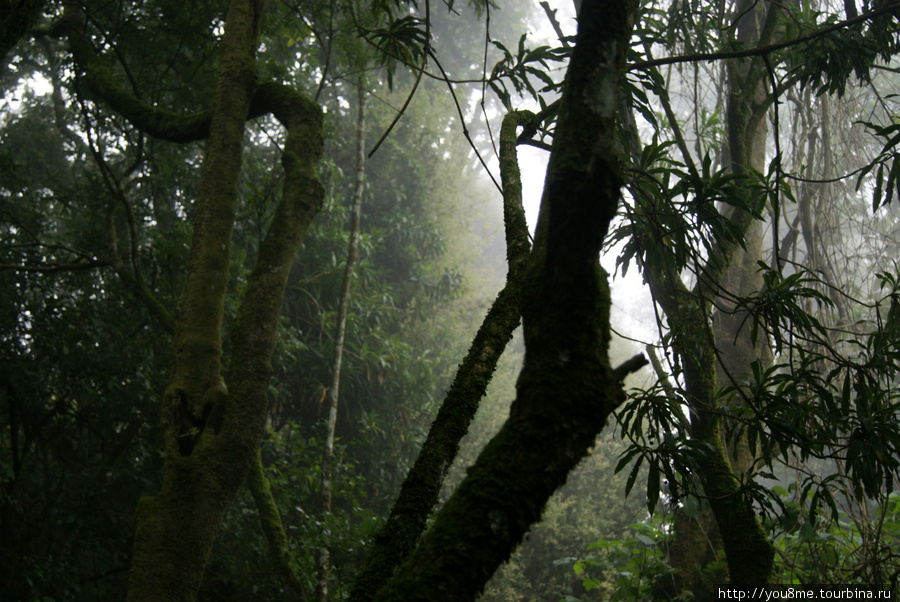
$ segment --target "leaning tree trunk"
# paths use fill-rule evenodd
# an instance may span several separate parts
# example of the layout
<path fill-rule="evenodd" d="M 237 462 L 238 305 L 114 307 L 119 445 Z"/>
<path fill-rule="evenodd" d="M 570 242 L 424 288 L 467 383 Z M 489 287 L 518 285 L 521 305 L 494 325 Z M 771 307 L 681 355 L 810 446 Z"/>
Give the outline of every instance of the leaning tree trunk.
<path fill-rule="evenodd" d="M 624 399 L 619 377 L 642 362 L 632 362 L 622 370 L 612 370 L 608 359 L 610 298 L 607 277 L 600 267 L 598 255 L 619 200 L 621 181 L 613 140 L 618 89 L 636 3 L 630 1 L 586 0 L 581 8 L 577 39 L 567 75 L 534 243 L 523 285 L 522 311 L 526 356 L 508 421 L 486 447 L 413 552 L 375 599 L 386 601 L 461 601 L 474 599 L 500 564 L 507 559 L 532 524 L 539 520 L 546 501 L 588 451 L 613 409 Z"/>
<path fill-rule="evenodd" d="M 387 581 L 416 545 L 438 500 L 447 470 L 457 455 L 460 441 L 466 433 L 495 370 L 498 361 L 520 321 L 520 293 L 530 246 L 527 224 L 522 199 L 522 187 L 516 152 L 517 128 L 531 124 L 535 116 L 529 112 L 513 111 L 505 116 L 500 131 L 500 164 L 508 271 L 506 284 L 495 299 L 458 370 L 415 462 L 406 477 L 386 524 L 377 535 L 364 565 L 353 584 L 350 597 L 351 602 L 368 602 Z"/>

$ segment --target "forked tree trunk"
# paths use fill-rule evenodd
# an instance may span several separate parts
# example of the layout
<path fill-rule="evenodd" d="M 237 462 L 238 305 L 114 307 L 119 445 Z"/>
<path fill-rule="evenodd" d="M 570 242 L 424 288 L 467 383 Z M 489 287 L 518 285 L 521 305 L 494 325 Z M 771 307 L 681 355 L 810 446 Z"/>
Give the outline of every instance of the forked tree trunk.
<path fill-rule="evenodd" d="M 385 601 L 459 602 L 474 599 L 500 564 L 507 559 L 533 523 L 539 520 L 545 503 L 587 452 L 612 411 L 624 398 L 619 379 L 623 372 L 611 369 L 608 358 L 610 297 L 607 279 L 599 264 L 599 252 L 619 201 L 621 181 L 613 144 L 618 88 L 634 15 L 635 1 L 586 1 L 581 7 L 576 45 L 569 65 L 534 244 L 524 279 L 522 311 L 526 356 L 508 421 L 486 447 L 413 552 L 375 599 Z"/>
<path fill-rule="evenodd" d="M 186 283 L 172 347 L 172 369 L 163 401 L 163 422 L 165 442 L 165 464 L 162 490 L 155 496 L 141 499 L 137 510 L 134 552 L 129 579 L 128 600 L 194 600 L 219 526 L 249 468 L 252 456 L 237 448 L 238 456 L 228 461 L 217 457 L 218 448 L 209 437 L 197 438 L 197 430 L 205 431 L 209 419 L 229 410 L 228 393 L 222 379 L 220 362 L 223 318 L 244 126 L 256 83 L 253 67 L 257 38 L 258 9 L 251 0 L 233 0 L 229 7 L 222 43 L 215 98 L 199 194 L 195 204 L 194 230 Z M 222 425 L 209 429 L 218 433 Z"/>
<path fill-rule="evenodd" d="M 139 501 L 128 600 L 195 600 L 205 566 L 221 523 L 247 476 L 264 431 L 270 362 L 286 279 L 306 227 L 322 205 L 322 189 L 314 172 L 322 150 L 322 114 L 316 105 L 290 89 L 274 83 L 256 87 L 255 52 L 261 3 L 250 0 L 232 0 L 228 9 L 219 62 L 216 92 L 210 122 L 200 115 L 187 121 L 187 130 L 178 130 L 185 122 L 171 119 L 167 122 L 151 109 L 132 113 L 135 102 L 104 86 L 103 72 L 93 71 L 94 81 L 109 94 L 108 101 L 141 128 L 174 140 L 209 131 L 199 197 L 196 202 L 193 239 L 186 283 L 172 347 L 172 371 L 162 402 L 165 459 L 163 483 L 159 494 Z M 284 187 L 272 224 L 259 249 L 257 264 L 249 278 L 246 292 L 231 330 L 231 357 L 226 380 L 221 377 L 222 326 L 244 126 L 253 100 L 256 111 L 272 112 L 288 130 L 282 161 L 286 173 Z"/>

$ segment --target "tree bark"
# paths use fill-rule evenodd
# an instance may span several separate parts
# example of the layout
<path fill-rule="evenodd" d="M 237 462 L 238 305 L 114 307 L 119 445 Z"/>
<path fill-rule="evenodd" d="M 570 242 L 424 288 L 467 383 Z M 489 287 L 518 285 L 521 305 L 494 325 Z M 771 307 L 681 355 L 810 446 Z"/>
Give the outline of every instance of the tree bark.
<path fill-rule="evenodd" d="M 270 228 L 259 249 L 258 263 L 248 279 L 247 290 L 231 330 L 231 357 L 226 380 L 220 375 L 221 335 L 244 125 L 257 90 L 254 59 L 261 4 L 248 0 L 232 0 L 227 13 L 200 192 L 196 204 L 193 241 L 183 299 L 172 348 L 172 369 L 162 408 L 165 449 L 164 478 L 159 494 L 139 501 L 132 567 L 129 577 L 128 600 L 195 600 L 204 569 L 221 522 L 245 479 L 256 454 L 264 430 L 270 362 L 283 292 L 292 262 L 306 228 L 322 204 L 322 192 L 315 171 L 322 148 L 322 115 L 317 105 L 281 85 L 266 85 L 262 97 L 288 132 L 281 160 L 286 173 L 284 188 Z"/>
<path fill-rule="evenodd" d="M 500 132 L 500 157 L 507 259 L 509 268 L 506 283 L 485 317 L 461 365 L 434 421 L 421 451 L 406 478 L 386 524 L 377 536 L 363 568 L 354 582 L 350 598 L 354 602 L 371 601 L 379 589 L 390 579 L 398 565 L 407 557 L 425 528 L 427 520 L 437 502 L 447 470 L 458 453 L 459 443 L 473 419 L 500 357 L 520 320 L 520 293 L 525 267 L 530 249 L 527 224 L 522 203 L 522 186 L 516 154 L 516 127 L 526 125 L 533 117 L 531 113 L 515 111 L 505 116 Z"/>
<path fill-rule="evenodd" d="M 279 511 L 275 503 L 268 480 L 265 475 L 261 457 L 258 449 L 248 477 L 247 484 L 255 503 L 260 519 L 261 527 L 267 539 L 269 555 L 272 561 L 275 570 L 288 591 L 288 600 L 295 601 L 305 600 L 303 586 L 295 571 L 287 537 Z"/>
<path fill-rule="evenodd" d="M 508 422 L 484 449 L 467 476 L 436 517 L 434 525 L 376 599 L 414 601 L 473 600 L 502 561 L 506 560 L 532 524 L 539 520 L 546 501 L 587 452 L 611 412 L 624 397 L 617 373 L 610 367 L 608 358 L 610 297 L 607 280 L 599 265 L 598 255 L 620 197 L 621 178 L 613 145 L 617 92 L 635 8 L 634 2 L 595 0 L 582 4 L 577 41 L 569 68 L 542 201 L 541 213 L 524 283 L 522 310 L 526 355 Z"/>
<path fill-rule="evenodd" d="M 220 373 L 221 335 L 242 144 L 244 125 L 255 86 L 254 58 L 257 39 L 257 7 L 249 0 L 232 0 L 228 10 L 218 70 L 216 92 L 195 219 L 187 277 L 172 350 L 173 362 L 168 386 L 163 398 L 163 421 L 165 444 L 165 469 L 162 489 L 156 496 L 143 498 L 138 505 L 133 559 L 129 579 L 128 600 L 194 600 L 218 527 L 248 471 L 252 457 L 239 458 L 236 464 L 217 457 L 217 446 L 203 445 L 194 449 L 213 411 L 223 413 L 228 395 Z"/>

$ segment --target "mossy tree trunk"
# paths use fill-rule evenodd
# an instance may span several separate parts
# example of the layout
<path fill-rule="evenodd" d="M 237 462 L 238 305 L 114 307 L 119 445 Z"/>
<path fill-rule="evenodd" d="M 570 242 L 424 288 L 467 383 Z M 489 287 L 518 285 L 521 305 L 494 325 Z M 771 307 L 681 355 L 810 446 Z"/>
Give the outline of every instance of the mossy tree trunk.
<path fill-rule="evenodd" d="M 527 265 L 521 298 L 526 354 L 509 419 L 484 450 L 411 555 L 374 599 L 435 602 L 473 600 L 499 565 L 508 558 L 533 523 L 539 520 L 545 503 L 590 448 L 610 413 L 624 399 L 620 379 L 623 371 L 611 369 L 608 359 L 610 299 L 607 278 L 599 265 L 599 252 L 620 197 L 621 179 L 613 142 L 618 88 L 636 3 L 630 1 L 587 0 L 581 8 L 577 39 L 566 80 L 533 249 Z"/>
<path fill-rule="evenodd" d="M 762 258 L 762 233 L 761 222 L 753 221 L 744 237 L 745 247 L 736 250 L 721 286 L 729 295 L 717 297 L 711 332 L 715 345 L 716 358 L 715 375 L 717 389 L 739 387 L 751 377 L 751 366 L 754 361 L 761 361 L 764 367 L 771 362 L 771 354 L 763 341 L 751 342 L 746 312 L 735 309 L 732 299 L 759 289 L 761 278 L 757 270 L 757 260 Z M 668 550 L 668 562 L 677 572 L 665 580 L 663 598 L 670 598 L 687 591 L 699 597 L 708 592 L 710 584 L 704 582 L 703 568 L 715 560 L 723 548 L 723 541 L 715 514 L 711 509 L 704 509 L 694 518 L 676 509 L 673 537 Z M 722 434 L 726 456 L 735 475 L 740 479 L 751 474 L 754 462 L 746 437 L 736 437 L 725 429 Z M 728 402 L 733 410 L 738 411 L 741 397 L 737 394 Z"/>
<path fill-rule="evenodd" d="M 129 580 L 128 600 L 195 600 L 204 568 L 221 523 L 254 462 L 264 430 L 271 356 L 287 278 L 306 228 L 321 207 L 323 192 L 315 172 L 323 147 L 321 110 L 316 104 L 286 85 L 256 82 L 255 55 L 262 2 L 234 0 L 229 4 L 220 48 L 216 90 L 211 110 L 186 115 L 170 112 L 141 102 L 119 83 L 93 49 L 77 5 L 66 4 L 66 32 L 74 58 L 92 92 L 146 134 L 176 143 L 207 139 L 199 196 L 195 202 L 192 243 L 181 310 L 175 322 L 170 380 L 161 402 L 166 461 L 160 493 L 142 499 L 138 505 L 133 559 Z M 282 159 L 285 176 L 283 190 L 269 229 L 262 242 L 239 309 L 230 332 L 230 362 L 223 378 L 221 360 L 224 305 L 245 123 L 248 118 L 271 112 L 287 130 Z"/>
<path fill-rule="evenodd" d="M 216 89 L 200 187 L 195 206 L 194 230 L 186 281 L 172 346 L 172 369 L 164 396 L 162 412 L 165 444 L 165 467 L 161 492 L 140 501 L 136 517 L 136 530 L 128 592 L 128 600 L 191 600 L 196 597 L 204 569 L 221 522 L 245 478 L 262 433 L 262 422 L 258 419 L 239 426 L 234 424 L 234 405 L 221 375 L 222 325 L 230 259 L 231 237 L 234 219 L 244 126 L 256 85 L 254 56 L 257 42 L 258 7 L 251 0 L 234 0 L 229 6 L 221 48 Z M 228 444 L 228 456 L 223 455 L 223 444 L 236 427 L 243 431 Z"/>
<path fill-rule="evenodd" d="M 457 455 L 460 441 L 465 435 L 494 372 L 499 359 L 520 321 L 520 294 L 524 271 L 530 249 L 528 230 L 522 199 L 522 187 L 516 152 L 517 127 L 531 125 L 532 113 L 515 111 L 505 115 L 500 133 L 501 180 L 503 184 L 503 203 L 508 271 L 506 283 L 489 310 L 456 374 L 420 452 L 402 485 L 400 493 L 382 530 L 378 533 L 364 565 L 353 585 L 350 598 L 353 602 L 366 602 L 373 599 L 378 590 L 390 579 L 397 567 L 409 554 L 425 529 L 428 518 L 436 505 L 447 470 Z"/>
<path fill-rule="evenodd" d="M 745 242 L 743 248 L 732 241 L 718 240 L 695 284 L 689 291 L 678 275 L 662 266 L 648 266 L 647 273 L 654 299 L 660 304 L 674 335 L 674 345 L 684 371 L 685 392 L 692 409 L 690 438 L 706 445 L 707 452 L 698 463 L 698 473 L 714 522 L 708 516 L 680 521 L 670 559 L 680 574 L 675 577 L 675 594 L 700 588 L 700 565 L 715 552 L 714 547 L 720 544 L 725 552 L 731 582 L 737 583 L 767 583 L 772 571 L 774 551 L 741 484 L 752 463 L 745 441 L 726 438 L 717 392 L 723 385 L 740 385 L 749 375 L 751 362 L 769 356 L 763 342 L 753 345 L 747 328 L 742 328 L 745 316 L 735 312 L 728 299 L 752 292 L 758 285 L 756 263 L 761 257 L 761 222 L 745 209 L 732 208 L 728 217 Z M 746 177 L 754 170 L 763 172 L 765 144 L 766 70 L 761 58 L 734 62 L 728 66 L 728 141 L 725 155 L 731 172 Z M 740 1 L 735 9 L 737 38 L 745 46 L 767 43 L 774 38 L 777 9 Z M 728 295 L 719 297 L 724 288 Z M 696 542 L 705 542 L 699 549 Z"/>
<path fill-rule="evenodd" d="M 267 541 L 269 557 L 275 571 L 287 590 L 284 600 L 290 602 L 304 600 L 304 586 L 294 568 L 294 561 L 280 512 L 275 502 L 269 482 L 265 475 L 263 462 L 258 448 L 247 481 L 247 485 L 252 496 L 259 515 L 261 527 Z"/>

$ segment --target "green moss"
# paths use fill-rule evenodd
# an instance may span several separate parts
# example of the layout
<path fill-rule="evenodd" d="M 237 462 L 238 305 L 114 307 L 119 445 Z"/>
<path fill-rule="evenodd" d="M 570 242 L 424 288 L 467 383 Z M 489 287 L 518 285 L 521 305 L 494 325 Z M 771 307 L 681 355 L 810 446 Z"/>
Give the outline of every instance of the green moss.
<path fill-rule="evenodd" d="M 521 183 L 515 149 L 517 126 L 530 122 L 534 116 L 526 112 L 511 112 L 504 119 L 500 137 L 501 163 L 509 271 L 506 285 L 498 295 L 484 319 L 453 381 L 417 459 L 404 482 L 398 499 L 384 528 L 377 538 L 364 568 L 356 579 L 351 594 L 352 601 L 371 600 L 394 573 L 397 566 L 404 561 L 422 534 L 428 517 L 436 504 L 446 471 L 458 452 L 459 442 L 466 433 L 496 368 L 497 362 L 519 323 L 520 291 L 529 250 L 527 225 L 521 200 Z"/>

